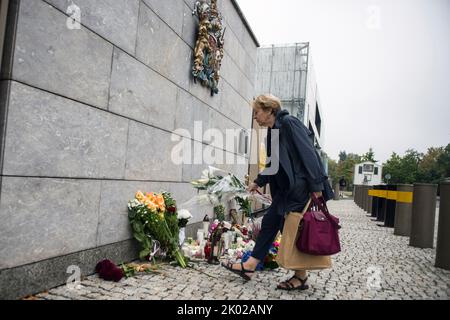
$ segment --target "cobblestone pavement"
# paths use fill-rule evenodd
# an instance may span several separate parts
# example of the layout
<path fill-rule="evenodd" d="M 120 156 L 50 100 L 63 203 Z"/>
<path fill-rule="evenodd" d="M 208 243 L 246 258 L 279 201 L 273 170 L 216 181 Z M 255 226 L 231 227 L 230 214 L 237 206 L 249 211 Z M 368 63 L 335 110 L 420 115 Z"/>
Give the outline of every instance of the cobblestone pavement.
<path fill-rule="evenodd" d="M 57 300 L 64 299 L 90 299 L 203 300 L 223 299 L 228 300 L 297 300 L 338 299 L 375 299 L 379 300 L 404 299 L 431 299 L 448 300 L 450 296 L 450 271 L 434 268 L 435 256 L 435 249 L 420 249 L 409 246 L 409 237 L 393 236 L 393 229 L 381 227 L 350 200 L 329 201 L 330 211 L 340 217 L 342 226 L 341 232 L 342 252 L 333 257 L 333 269 L 309 272 L 310 290 L 286 292 L 275 289 L 277 283 L 289 277 L 290 273 L 281 269 L 256 273 L 252 281 L 246 283 L 239 277 L 218 266 L 201 263 L 195 264 L 195 269 L 183 269 L 170 266 L 163 267 L 160 274 L 142 274 L 135 277 L 122 280 L 118 283 L 103 281 L 95 275 L 85 278 L 78 289 L 70 289 L 65 285 L 37 295 L 39 299 Z"/>

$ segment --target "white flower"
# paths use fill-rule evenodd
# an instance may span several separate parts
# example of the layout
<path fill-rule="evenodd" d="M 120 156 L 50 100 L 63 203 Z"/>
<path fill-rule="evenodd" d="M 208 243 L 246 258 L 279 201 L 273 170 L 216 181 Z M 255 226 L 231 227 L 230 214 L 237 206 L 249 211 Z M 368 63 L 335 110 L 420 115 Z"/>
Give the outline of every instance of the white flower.
<path fill-rule="evenodd" d="M 141 204 L 138 200 L 134 199 L 131 201 L 129 201 L 128 206 L 131 209 L 133 209 L 141 205 Z"/>
<path fill-rule="evenodd" d="M 245 243 L 244 250 L 247 251 L 252 251 L 254 249 L 255 243 L 253 240 L 250 240 L 246 245 Z"/>
<path fill-rule="evenodd" d="M 206 169 L 202 171 L 201 178 L 209 179 L 209 171 L 210 170 Z"/>
<path fill-rule="evenodd" d="M 180 219 L 184 219 L 188 220 L 193 217 L 192 216 L 191 214 L 188 210 L 184 209 L 182 209 L 178 211 L 178 213 L 177 218 Z"/>

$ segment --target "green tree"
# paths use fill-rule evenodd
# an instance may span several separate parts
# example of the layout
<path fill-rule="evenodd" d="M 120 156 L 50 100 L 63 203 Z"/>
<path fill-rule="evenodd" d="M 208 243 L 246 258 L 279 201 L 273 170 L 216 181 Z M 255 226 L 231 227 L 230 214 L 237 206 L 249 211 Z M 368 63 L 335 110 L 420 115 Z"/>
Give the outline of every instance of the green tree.
<path fill-rule="evenodd" d="M 328 175 L 334 187 L 334 183 L 335 185 L 338 180 L 339 182 L 339 177 L 337 171 L 337 169 L 338 165 L 336 161 L 332 159 L 328 159 Z"/>
<path fill-rule="evenodd" d="M 402 160 L 402 175 L 404 178 L 404 183 L 410 184 L 416 182 L 417 182 L 418 173 L 419 165 L 423 157 L 423 154 L 416 151 L 416 150 L 412 149 L 408 149 L 405 155 Z"/>
<path fill-rule="evenodd" d="M 344 161 L 347 159 L 347 155 L 345 151 L 340 151 L 339 156 L 339 162 Z"/>
<path fill-rule="evenodd" d="M 347 160 L 357 161 L 355 162 L 360 163 L 361 161 L 361 156 L 357 155 L 359 154 L 349 153 L 347 156 Z"/>
<path fill-rule="evenodd" d="M 361 157 L 361 161 L 363 162 L 368 161 L 373 162 L 375 163 L 379 161 L 374 159 L 374 153 L 372 147 L 370 147 L 368 152 L 366 153 Z"/>
<path fill-rule="evenodd" d="M 402 159 L 397 153 L 393 152 L 390 158 L 383 165 L 383 174 L 385 175 L 390 174 L 391 176 L 390 182 L 395 184 L 396 183 L 402 183 L 400 180 L 402 162 L 401 164 Z"/>
<path fill-rule="evenodd" d="M 443 178 L 450 178 L 450 142 L 445 148 L 442 154 L 437 158 L 438 165 L 443 175 Z"/>
<path fill-rule="evenodd" d="M 437 147 L 439 148 L 432 147 L 428 149 L 427 154 L 423 156 L 422 160 L 419 164 L 418 175 L 418 181 L 420 182 L 438 184 L 450 176 L 450 143 L 445 147 Z"/>
<path fill-rule="evenodd" d="M 417 181 L 419 164 L 423 156 L 424 155 L 413 149 L 408 149 L 403 157 L 400 156 L 394 152 L 389 160 L 383 165 L 383 169 L 384 175 L 389 174 L 391 175 L 391 180 L 390 178 L 389 183 L 396 184 L 411 184 Z"/>
<path fill-rule="evenodd" d="M 392 176 L 388 183 L 397 184 L 403 183 L 410 184 L 417 182 L 431 183 L 438 184 L 447 178 L 450 178 L 450 143 L 445 147 L 430 147 L 425 155 L 413 149 L 408 149 L 402 157 L 394 151 L 391 156 L 383 165 L 383 175 L 389 174 Z M 339 152 L 339 162 L 329 159 L 328 165 L 329 175 L 334 185 L 343 176 L 347 181 L 347 188 L 352 189 L 354 169 L 355 165 L 365 161 L 378 162 L 374 158 L 374 154 L 371 147 L 369 151 L 362 156 L 344 151 Z"/>
<path fill-rule="evenodd" d="M 346 154 L 344 150 L 341 154 L 345 154 L 345 156 L 344 160 L 339 160 L 336 171 L 337 180 L 339 180 L 342 176 L 347 182 L 347 189 L 351 189 L 353 185 L 354 171 L 354 169 L 355 165 L 361 162 L 361 158 L 359 155 L 352 153 Z"/>

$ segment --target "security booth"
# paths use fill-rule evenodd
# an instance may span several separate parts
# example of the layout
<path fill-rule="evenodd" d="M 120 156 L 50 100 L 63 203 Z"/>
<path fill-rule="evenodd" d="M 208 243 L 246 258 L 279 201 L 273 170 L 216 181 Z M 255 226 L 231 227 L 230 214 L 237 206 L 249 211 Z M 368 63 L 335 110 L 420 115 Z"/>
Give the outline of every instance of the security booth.
<path fill-rule="evenodd" d="M 356 185 L 367 185 L 371 186 L 378 185 L 382 184 L 382 166 L 372 162 L 367 161 L 362 163 L 355 165 L 354 169 L 354 173 L 353 184 Z"/>

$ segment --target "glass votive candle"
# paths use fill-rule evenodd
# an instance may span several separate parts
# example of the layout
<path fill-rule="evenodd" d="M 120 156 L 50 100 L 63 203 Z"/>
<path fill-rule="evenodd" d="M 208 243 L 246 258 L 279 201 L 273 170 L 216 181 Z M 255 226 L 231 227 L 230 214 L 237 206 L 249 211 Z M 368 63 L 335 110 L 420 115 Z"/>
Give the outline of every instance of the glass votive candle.
<path fill-rule="evenodd" d="M 197 232 L 197 240 L 200 244 L 204 239 L 204 231 L 200 230 Z"/>

